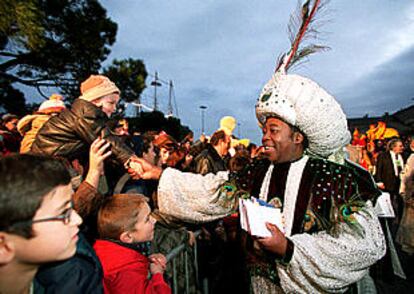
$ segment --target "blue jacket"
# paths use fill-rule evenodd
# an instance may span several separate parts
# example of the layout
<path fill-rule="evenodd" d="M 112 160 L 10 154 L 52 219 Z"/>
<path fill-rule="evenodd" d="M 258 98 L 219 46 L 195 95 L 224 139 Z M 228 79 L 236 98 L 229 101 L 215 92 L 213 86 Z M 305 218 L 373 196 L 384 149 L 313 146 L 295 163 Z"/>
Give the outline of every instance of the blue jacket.
<path fill-rule="evenodd" d="M 73 294 L 90 293 L 103 293 L 103 286 L 102 282 L 103 276 L 103 272 L 102 267 L 93 249 L 80 232 L 75 255 L 71 258 L 67 260 L 48 264 L 40 268 L 34 279 L 34 293 L 39 294 L 48 293 L 69 293 Z"/>

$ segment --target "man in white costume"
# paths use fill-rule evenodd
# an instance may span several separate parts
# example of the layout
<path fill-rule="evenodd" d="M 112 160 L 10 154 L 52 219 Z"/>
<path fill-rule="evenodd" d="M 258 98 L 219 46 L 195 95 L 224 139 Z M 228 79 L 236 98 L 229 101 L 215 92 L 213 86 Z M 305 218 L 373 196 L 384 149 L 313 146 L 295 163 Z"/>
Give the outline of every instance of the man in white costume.
<path fill-rule="evenodd" d="M 247 242 L 249 267 L 254 293 L 278 293 L 282 291 L 291 293 L 346 292 L 351 285 L 367 276 L 369 267 L 385 255 L 386 245 L 379 222 L 374 212 L 372 203 L 379 194 L 370 175 L 360 168 L 346 161 L 342 165 L 326 159 L 330 156 L 336 158 L 350 138 L 344 113 L 334 98 L 311 80 L 295 75 L 278 72 L 264 88 L 256 106 L 256 114 L 263 127 L 263 143 L 267 159 L 253 164 L 242 173 L 234 175 L 224 172 L 203 176 L 185 173 L 169 168 L 163 171 L 142 163 L 144 171 L 141 176 L 145 178 L 160 178 L 158 193 L 159 211 L 189 222 L 206 222 L 226 216 L 235 209 L 238 196 L 248 193 L 281 208 L 285 221 L 285 234 L 281 233 L 276 226 L 267 225 L 273 236 Z"/>

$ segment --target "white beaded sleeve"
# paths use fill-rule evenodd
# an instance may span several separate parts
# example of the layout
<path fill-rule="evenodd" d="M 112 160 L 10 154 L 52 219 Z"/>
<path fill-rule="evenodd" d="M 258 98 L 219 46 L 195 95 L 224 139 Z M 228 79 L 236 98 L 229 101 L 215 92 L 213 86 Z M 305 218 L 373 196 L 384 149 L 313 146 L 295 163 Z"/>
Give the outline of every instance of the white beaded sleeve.
<path fill-rule="evenodd" d="M 281 286 L 286 293 L 322 293 L 326 292 L 335 293 L 341 293 L 346 291 L 349 285 L 356 282 L 364 277 L 368 272 L 369 267 L 385 255 L 386 245 L 383 233 L 378 219 L 373 210 L 372 203 L 367 201 L 366 211 L 355 214 L 355 218 L 365 231 L 363 236 L 357 234 L 345 223 L 340 224 L 340 234 L 336 238 L 324 231 L 311 235 L 306 233 L 294 235 L 288 238 L 295 244 L 293 256 L 290 262 L 287 266 L 278 263 L 277 268 L 281 282 Z"/>
<path fill-rule="evenodd" d="M 207 222 L 222 218 L 232 212 L 234 206 L 229 207 L 223 203 L 225 195 L 220 194 L 219 189 L 224 182 L 228 180 L 228 172 L 219 172 L 216 174 L 211 174 L 203 175 L 191 173 L 186 173 L 170 168 L 166 168 L 163 172 L 159 182 L 158 191 L 158 204 L 160 212 L 180 219 L 181 220 L 193 223 Z"/>

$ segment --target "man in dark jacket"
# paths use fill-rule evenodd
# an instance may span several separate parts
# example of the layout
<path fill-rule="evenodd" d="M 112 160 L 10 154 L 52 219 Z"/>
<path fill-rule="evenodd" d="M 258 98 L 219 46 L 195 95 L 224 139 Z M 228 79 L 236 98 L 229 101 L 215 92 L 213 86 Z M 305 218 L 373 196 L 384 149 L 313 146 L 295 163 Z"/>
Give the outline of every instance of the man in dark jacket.
<path fill-rule="evenodd" d="M 388 151 L 384 152 L 379 155 L 377 160 L 376 167 L 375 179 L 379 188 L 385 191 L 390 193 L 394 208 L 396 216 L 396 223 L 398 223 L 402 215 L 402 211 L 403 205 L 402 199 L 399 194 L 400 182 L 400 175 L 402 171 L 404 166 L 404 162 L 402 157 L 402 153 L 404 149 L 403 144 L 401 139 L 392 139 L 388 144 Z"/>
<path fill-rule="evenodd" d="M 223 130 L 219 130 L 214 133 L 211 138 L 210 142 L 204 150 L 194 159 L 195 167 L 195 172 L 204 175 L 208 173 L 216 173 L 220 171 L 224 171 L 227 169 L 223 157 L 228 154 L 228 152 L 230 145 L 230 138 Z"/>
<path fill-rule="evenodd" d="M 199 245 L 200 251 L 205 253 L 199 257 L 200 269 L 200 275 L 202 279 L 207 278 L 209 279 L 212 293 L 225 293 L 226 281 L 224 269 L 226 258 L 225 256 L 227 252 L 225 239 L 226 241 L 227 238 L 222 220 L 206 223 L 203 228 L 207 240 L 200 240 Z M 230 147 L 230 138 L 222 129 L 214 133 L 206 147 L 194 160 L 195 168 L 194 172 L 204 175 L 210 173 L 216 173 L 227 169 L 223 158 L 227 155 Z"/>
<path fill-rule="evenodd" d="M 81 95 L 73 104 L 71 108 L 64 111 L 49 120 L 38 132 L 31 148 L 32 153 L 54 156 L 64 157 L 71 161 L 77 159 L 82 163 L 86 163 L 89 147 L 94 140 L 99 136 L 106 140 L 111 146 L 111 150 L 113 155 L 122 166 L 134 155 L 133 151 L 124 144 L 120 138 L 112 134 L 106 124 L 109 118 L 116 110 L 116 106 L 120 99 L 120 90 L 107 77 L 99 75 L 91 75 L 88 79 L 81 84 Z"/>

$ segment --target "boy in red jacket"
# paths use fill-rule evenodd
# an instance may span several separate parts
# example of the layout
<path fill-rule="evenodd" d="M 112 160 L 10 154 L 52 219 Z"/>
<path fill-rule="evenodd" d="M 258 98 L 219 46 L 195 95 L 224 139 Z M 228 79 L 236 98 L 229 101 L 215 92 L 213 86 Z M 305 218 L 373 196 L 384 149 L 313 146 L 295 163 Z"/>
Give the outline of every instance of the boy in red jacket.
<path fill-rule="evenodd" d="M 147 257 L 150 241 L 153 239 L 155 219 L 150 216 L 151 211 L 145 197 L 137 194 L 118 194 L 110 198 L 101 208 L 98 215 L 98 230 L 100 239 L 96 241 L 94 248 L 103 268 L 104 274 L 104 293 L 171 293 L 171 289 L 163 279 L 163 273 L 166 267 L 166 259 L 164 255 L 160 254 L 153 254 Z M 148 270 L 152 275 L 148 279 Z"/>

